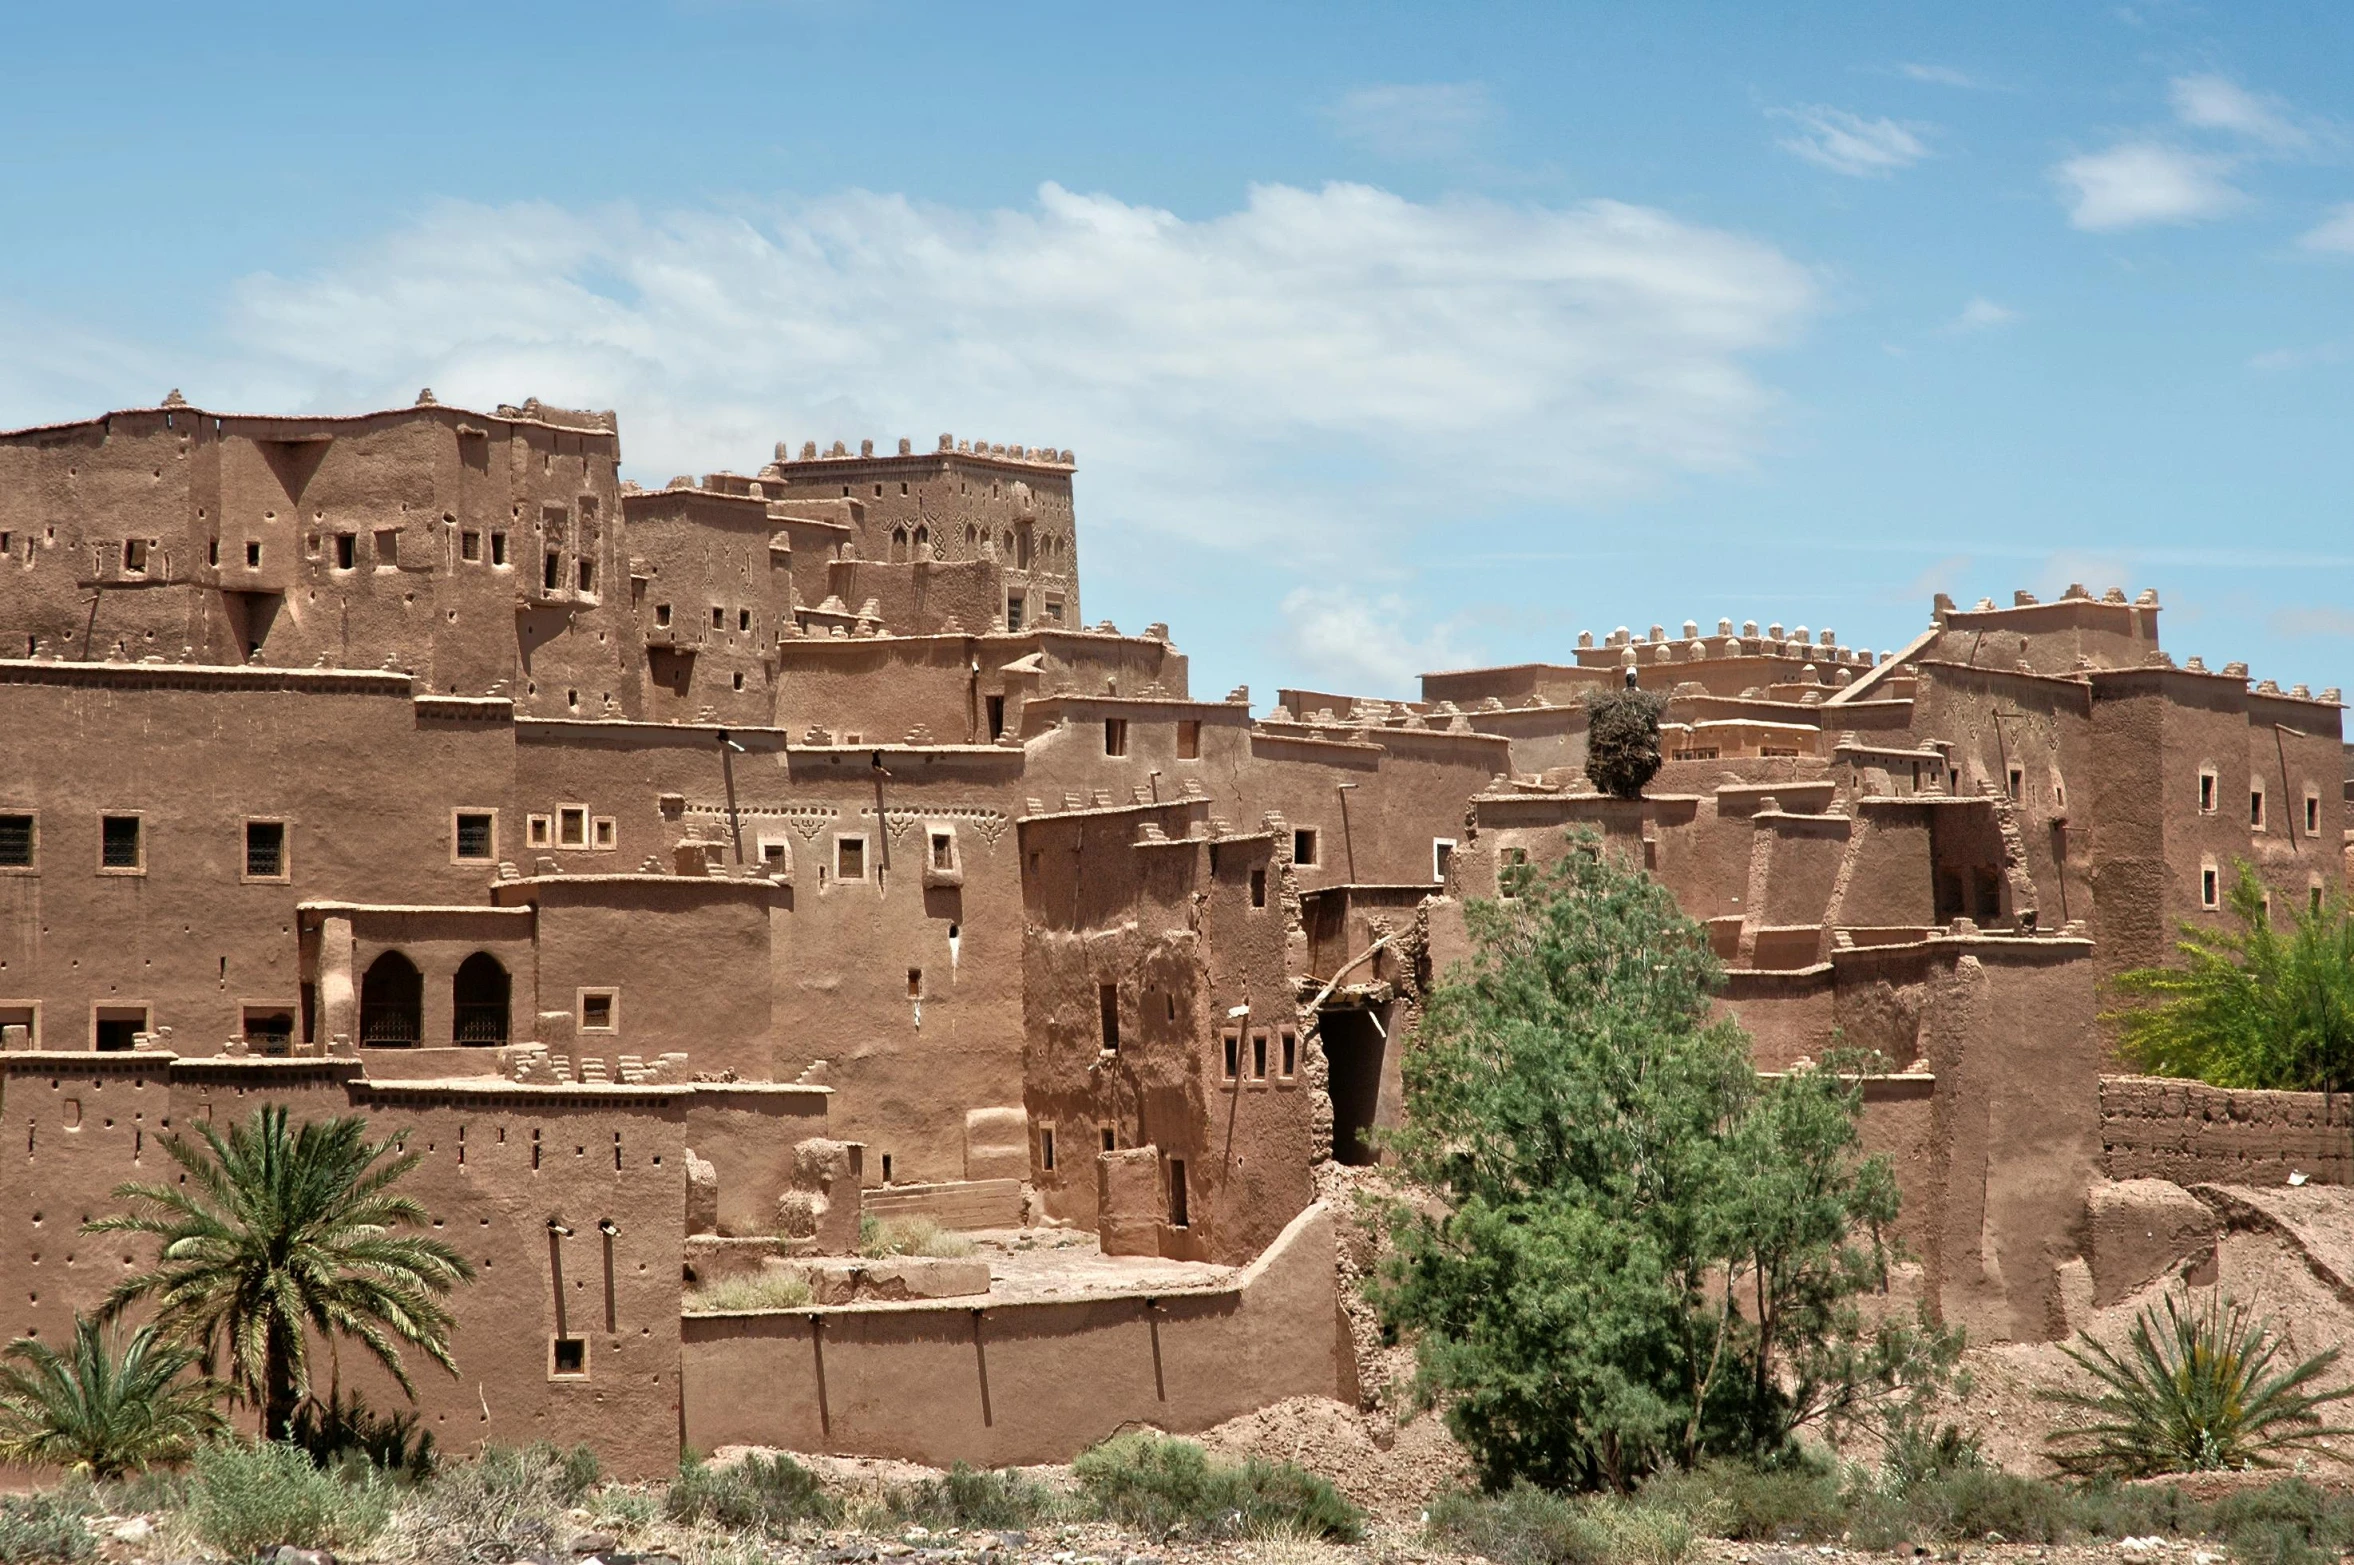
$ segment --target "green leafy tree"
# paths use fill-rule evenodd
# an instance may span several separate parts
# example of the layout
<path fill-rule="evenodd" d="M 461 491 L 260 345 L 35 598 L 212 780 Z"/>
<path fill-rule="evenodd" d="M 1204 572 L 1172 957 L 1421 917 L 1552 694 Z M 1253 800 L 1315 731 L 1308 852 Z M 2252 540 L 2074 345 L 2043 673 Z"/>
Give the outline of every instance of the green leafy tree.
<path fill-rule="evenodd" d="M 2112 1014 L 2124 1054 L 2154 1074 L 2197 1078 L 2224 1087 L 2338 1092 L 2354 1082 L 2354 919 L 2342 897 L 2331 899 L 2315 910 L 2297 909 L 2284 932 L 2265 911 L 2266 888 L 2251 866 L 2241 862 L 2226 897 L 2235 928 L 2212 931 L 2185 923 L 2177 948 L 2183 965 L 2130 970 L 2113 981 L 2117 990 L 2147 1003 Z"/>
<path fill-rule="evenodd" d="M 1856 1300 L 1885 1279 L 1881 1234 L 1897 1213 L 1895 1182 L 1884 1162 L 1859 1156 L 1857 1085 L 1825 1070 L 1759 1079 L 1738 1025 L 1710 1015 L 1721 972 L 1705 936 L 1654 880 L 1606 855 L 1589 832 L 1555 866 L 1508 869 L 1505 899 L 1468 906 L 1474 958 L 1435 989 L 1404 1070 L 1407 1126 L 1391 1139 L 1404 1171 L 1439 1200 L 1392 1210 L 1393 1257 L 1371 1292 L 1391 1327 L 1416 1336 L 1420 1389 L 1445 1403 L 1449 1422 L 1493 1487 L 1524 1478 L 1549 1487 L 1628 1486 L 1656 1468 L 1721 1454 L 1778 1455 L 1801 1424 L 1851 1419 L 1906 1393 L 1958 1349 L 1958 1340 L 1904 1322 L 1867 1326 Z"/>
<path fill-rule="evenodd" d="M 2341 1355 L 2334 1347 L 2294 1362 L 2282 1361 L 2284 1341 L 2269 1321 L 2221 1295 L 2185 1305 L 2172 1293 L 2138 1313 L 2121 1352 L 2084 1335 L 2061 1350 L 2093 1379 L 2093 1389 L 2067 1387 L 2043 1395 L 2081 1416 L 2046 1437 L 2060 1470 L 2084 1477 L 2141 1478 L 2170 1472 L 2279 1467 L 2283 1456 L 2319 1456 L 2347 1460 L 2329 1442 L 2354 1430 L 2325 1423 L 2322 1409 L 2354 1395 L 2354 1387 L 2318 1388 Z"/>
<path fill-rule="evenodd" d="M 1637 799 L 1662 764 L 1660 721 L 1668 703 L 1666 695 L 1630 687 L 1587 692 L 1584 703 L 1588 717 L 1586 775 L 1599 791 L 1616 798 Z"/>
<path fill-rule="evenodd" d="M 64 1352 L 29 1337 L 10 1344 L 0 1369 L 0 1461 L 62 1468 L 104 1481 L 155 1464 L 179 1461 L 223 1425 L 214 1404 L 220 1389 L 200 1377 L 185 1377 L 195 1362 L 195 1352 L 163 1339 L 154 1325 L 141 1326 L 120 1342 L 94 1318 L 76 1314 L 71 1348 Z"/>
<path fill-rule="evenodd" d="M 112 1192 L 133 1209 L 86 1224 L 86 1231 L 144 1233 L 162 1241 L 158 1266 L 116 1284 L 104 1306 L 110 1315 L 142 1299 L 154 1300 L 158 1327 L 191 1343 L 207 1367 L 226 1364 L 226 1378 L 242 1400 L 261 1408 L 265 1433 L 285 1438 L 300 1398 L 310 1393 L 310 1337 L 356 1339 L 415 1397 L 398 1344 L 411 1344 L 454 1375 L 447 1296 L 473 1269 L 454 1249 L 430 1237 L 397 1232 L 431 1221 L 421 1204 L 391 1188 L 420 1162 L 420 1154 L 399 1151 L 398 1138 L 369 1141 L 362 1118 L 346 1117 L 291 1125 L 285 1106 L 269 1104 L 223 1136 L 210 1125 L 199 1126 L 199 1143 L 168 1135 L 161 1143 L 187 1177 L 178 1185 L 126 1183 Z"/>

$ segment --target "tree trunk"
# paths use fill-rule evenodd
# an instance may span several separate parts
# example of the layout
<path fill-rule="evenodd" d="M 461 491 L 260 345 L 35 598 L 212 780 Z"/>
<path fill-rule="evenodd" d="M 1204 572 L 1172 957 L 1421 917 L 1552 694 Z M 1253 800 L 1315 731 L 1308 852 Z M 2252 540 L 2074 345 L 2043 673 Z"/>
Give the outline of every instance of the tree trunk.
<path fill-rule="evenodd" d="M 264 1439 L 287 1440 L 296 1407 L 297 1398 L 293 1380 L 292 1356 L 279 1328 L 274 1325 L 267 1332 L 265 1347 Z"/>

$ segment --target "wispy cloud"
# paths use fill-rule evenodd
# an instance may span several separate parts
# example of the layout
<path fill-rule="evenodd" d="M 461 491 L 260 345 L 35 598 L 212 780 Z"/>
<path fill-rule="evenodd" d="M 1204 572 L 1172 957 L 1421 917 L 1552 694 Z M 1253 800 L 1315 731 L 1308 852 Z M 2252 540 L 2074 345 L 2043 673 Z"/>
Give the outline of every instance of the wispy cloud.
<path fill-rule="evenodd" d="M 2190 152 L 2145 141 L 2121 143 L 2104 151 L 2065 160 L 2050 171 L 2068 206 L 2071 225 L 2089 231 L 2109 231 L 2154 224 L 2179 224 L 2221 217 L 2245 205 L 2248 197 L 2228 179 L 2234 164 L 2232 159 Z"/>
<path fill-rule="evenodd" d="M 2289 105 L 2277 96 L 2252 92 L 2227 78 L 2216 75 L 2192 75 L 2175 78 L 2170 85 L 2170 101 L 2177 118 L 2185 125 L 2197 129 L 2229 132 L 2280 150 L 2303 149 L 2311 144 L 2313 135 L 2293 118 Z"/>
<path fill-rule="evenodd" d="M 2333 365 L 2345 362 L 2349 355 L 2348 344 L 2340 341 L 2320 343 L 2302 347 L 2273 349 L 2254 354 L 2248 361 L 2248 368 L 2261 373 L 2280 373 L 2318 365 Z"/>
<path fill-rule="evenodd" d="M 1970 299 L 1946 327 L 1949 332 L 1962 333 L 1981 331 L 2011 324 L 2019 318 L 2016 311 L 1980 296 Z"/>
<path fill-rule="evenodd" d="M 2270 628 L 2274 634 L 2289 638 L 2354 638 L 2354 612 L 2334 606 L 2280 608 L 2270 615 Z"/>
<path fill-rule="evenodd" d="M 2321 223 L 2301 236 L 2299 243 L 2306 250 L 2327 254 L 2354 255 L 2354 203 L 2346 203 L 2333 208 Z"/>
<path fill-rule="evenodd" d="M 1868 119 L 1843 110 L 1818 105 L 1768 111 L 1775 117 L 1791 121 L 1798 130 L 1778 143 L 1783 149 L 1833 171 L 1851 177 L 1884 177 L 1927 157 L 1930 150 L 1915 130 L 1888 118 Z"/>
<path fill-rule="evenodd" d="M 1988 84 L 1959 69 L 1941 65 L 1909 62 L 1896 65 L 1897 74 L 1914 81 L 1960 89 L 1981 90 Z"/>
<path fill-rule="evenodd" d="M 555 403 L 617 408 L 633 476 L 758 466 L 776 439 L 930 438 L 939 431 L 1076 448 L 1085 471 L 1100 564 L 1145 574 L 1168 538 L 1244 552 L 1280 535 L 1303 574 L 1321 558 L 1435 525 L 1426 495 L 1444 489 L 1452 510 L 1528 500 L 1574 505 L 1651 491 L 1685 473 L 1738 470 L 1766 441 L 1780 402 L 1759 361 L 1802 331 L 1818 304 L 1814 276 L 1768 243 L 1607 200 L 1553 208 L 1470 199 L 1418 202 L 1363 185 L 1258 186 L 1236 210 L 1196 219 L 1048 184 L 1021 208 L 972 211 L 859 191 L 803 202 L 668 211 L 450 204 L 368 240 L 309 275 L 248 278 L 228 310 L 223 358 L 182 382 L 198 403 L 287 410 L 398 405 L 429 383 L 445 403 L 482 406 L 535 394 Z M 143 374 L 112 395 L 151 403 L 161 389 Z"/>
<path fill-rule="evenodd" d="M 1406 695 L 1415 692 L 1417 677 L 1422 671 L 1464 666 L 1473 656 L 1445 624 L 1421 636 L 1405 628 L 1422 622 L 1427 605 L 1417 605 L 1396 594 L 1368 596 L 1348 585 L 1295 587 L 1282 601 L 1281 649 L 1287 668 L 1297 668 L 1309 679 L 1356 693 Z"/>
<path fill-rule="evenodd" d="M 1382 157 L 1404 160 L 1441 160 L 1465 156 L 1500 117 L 1486 85 L 1476 82 L 1416 84 L 1376 84 L 1353 89 L 1323 111 L 1335 135 Z"/>

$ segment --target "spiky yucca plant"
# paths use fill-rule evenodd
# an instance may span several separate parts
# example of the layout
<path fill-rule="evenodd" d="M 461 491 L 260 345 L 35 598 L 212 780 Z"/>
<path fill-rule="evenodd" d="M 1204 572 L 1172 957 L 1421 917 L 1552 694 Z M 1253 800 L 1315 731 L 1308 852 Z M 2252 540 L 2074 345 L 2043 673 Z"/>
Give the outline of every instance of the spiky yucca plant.
<path fill-rule="evenodd" d="M 2354 1387 L 2317 1390 L 2316 1383 L 2339 1361 L 2335 1347 L 2290 1364 L 2280 1363 L 2286 1345 L 2268 1319 L 2218 1293 L 2203 1303 L 2181 1303 L 2172 1292 L 2137 1316 L 2122 1353 L 2083 1335 L 2061 1351 L 2093 1377 L 2098 1389 L 2065 1388 L 2044 1392 L 2046 1399 L 2089 1415 L 2089 1421 L 2047 1436 L 2055 1466 L 2076 1476 L 2134 1478 L 2181 1471 L 2278 1467 L 2283 1456 L 2308 1453 L 2345 1460 L 2320 1441 L 2354 1430 L 2324 1422 L 2323 1407 L 2354 1395 Z"/>
<path fill-rule="evenodd" d="M 199 1126 L 200 1143 L 169 1135 L 161 1143 L 187 1176 L 184 1185 L 123 1184 L 113 1192 L 134 1209 L 89 1223 L 85 1231 L 144 1233 L 163 1240 L 158 1266 L 117 1283 L 104 1306 L 109 1314 L 153 1297 L 161 1330 L 188 1340 L 208 1367 L 226 1362 L 225 1377 L 243 1400 L 261 1406 L 266 1435 L 285 1439 L 299 1399 L 310 1392 L 308 1339 L 346 1337 L 359 1341 L 413 1398 L 415 1390 L 396 1343 L 410 1344 L 455 1375 L 448 1337 L 454 1321 L 443 1300 L 473 1269 L 452 1247 L 430 1237 L 396 1232 L 431 1221 L 420 1203 L 391 1189 L 422 1160 L 390 1139 L 369 1142 L 362 1118 L 346 1117 L 291 1125 L 284 1105 L 267 1105 L 222 1137 L 210 1124 Z"/>
<path fill-rule="evenodd" d="M 4 1355 L 11 1363 L 0 1365 L 0 1462 L 59 1467 L 105 1481 L 143 1467 L 184 1459 L 201 1440 L 219 1431 L 223 1423 L 214 1405 L 221 1388 L 200 1377 L 181 1380 L 195 1362 L 195 1352 L 162 1339 L 154 1325 L 141 1326 L 120 1343 L 94 1318 L 76 1314 L 72 1346 L 65 1352 L 28 1337 L 9 1345 Z"/>

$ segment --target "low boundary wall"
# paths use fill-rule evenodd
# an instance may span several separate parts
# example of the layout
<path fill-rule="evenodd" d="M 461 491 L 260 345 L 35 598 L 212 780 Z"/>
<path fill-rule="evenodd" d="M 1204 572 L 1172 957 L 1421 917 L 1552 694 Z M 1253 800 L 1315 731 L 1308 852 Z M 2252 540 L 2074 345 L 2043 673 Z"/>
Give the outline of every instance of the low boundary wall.
<path fill-rule="evenodd" d="M 2293 1171 L 2315 1183 L 2354 1184 L 2354 1095 L 2224 1089 L 2191 1080 L 2107 1075 L 2100 1083 L 2100 1118 L 2104 1171 L 2110 1179 L 2159 1178 L 2184 1186 L 2202 1183 L 2264 1186 L 2285 1184 Z"/>
<path fill-rule="evenodd" d="M 1060 1462 L 1126 1426 L 1147 1424 L 1172 1432 L 1195 1432 L 1285 1398 L 1307 1395 L 1354 1397 L 1353 1365 L 1336 1294 L 1334 1220 L 1326 1203 L 1307 1207 L 1232 1284 L 1213 1291 L 1124 1295 L 992 1305 L 970 1300 L 685 1316 L 681 1326 L 685 1444 L 706 1454 L 725 1444 L 758 1444 L 804 1452 L 885 1457 L 943 1466 L 960 1460 L 983 1466 Z"/>

